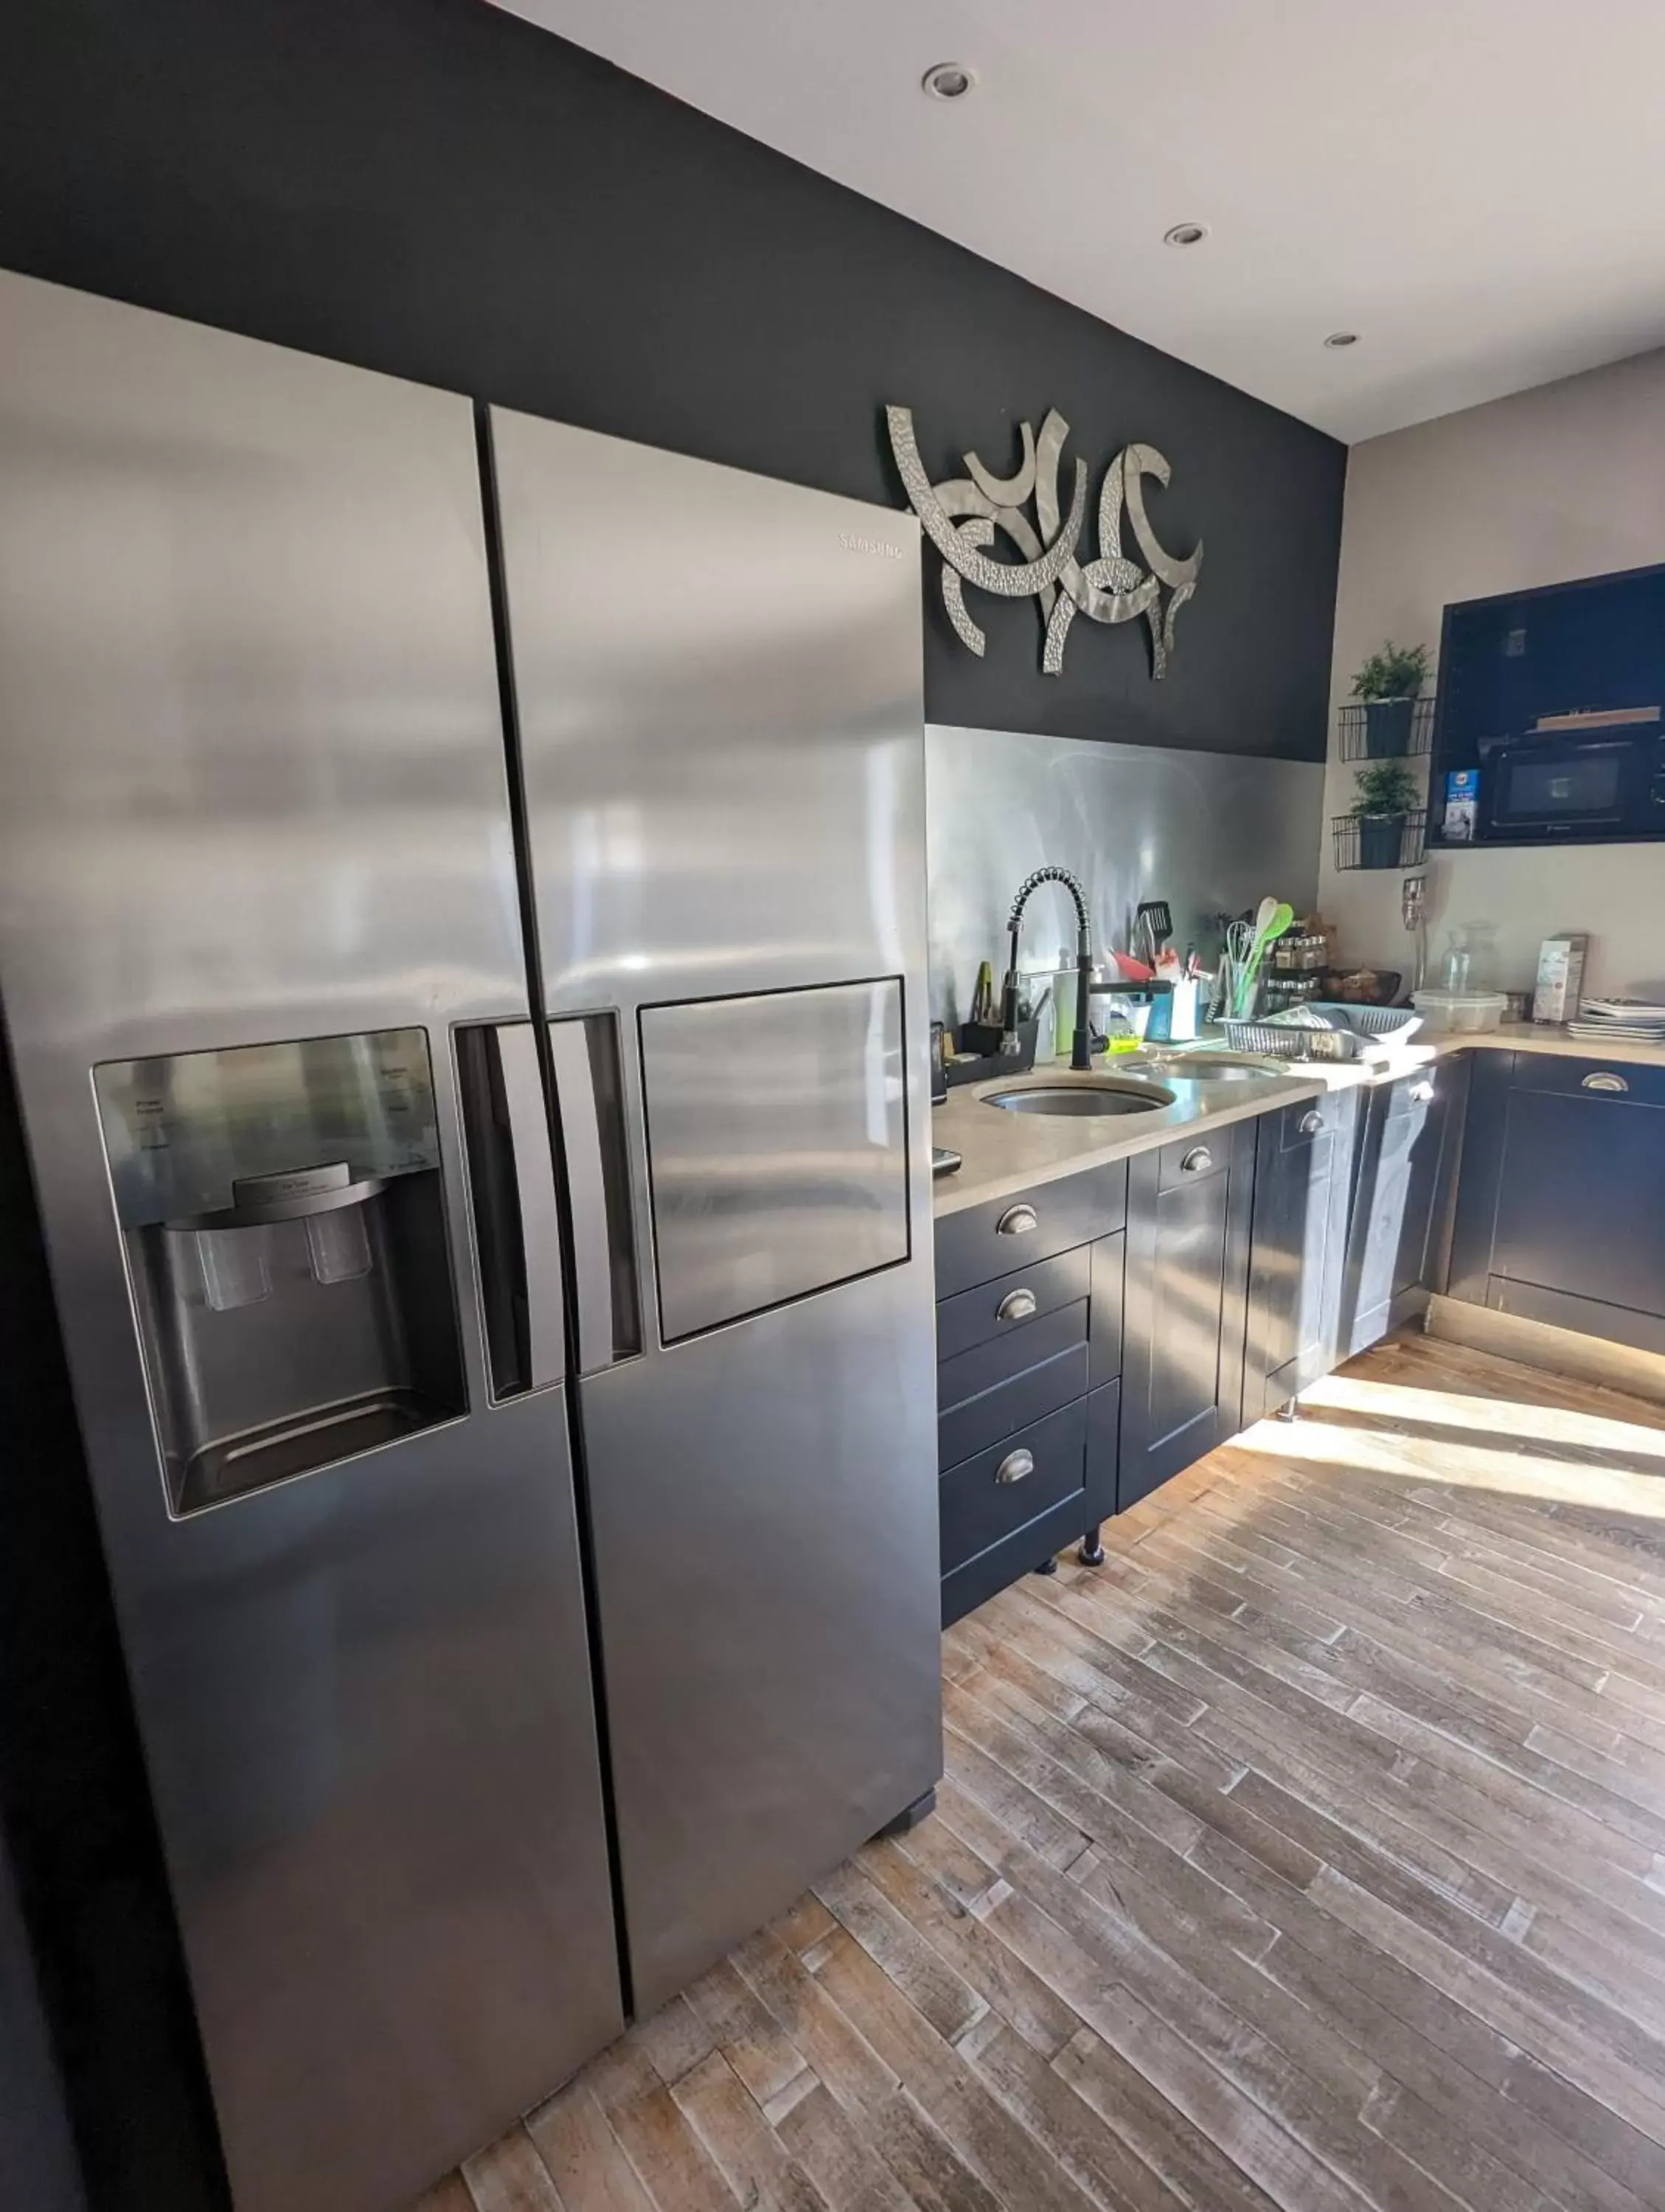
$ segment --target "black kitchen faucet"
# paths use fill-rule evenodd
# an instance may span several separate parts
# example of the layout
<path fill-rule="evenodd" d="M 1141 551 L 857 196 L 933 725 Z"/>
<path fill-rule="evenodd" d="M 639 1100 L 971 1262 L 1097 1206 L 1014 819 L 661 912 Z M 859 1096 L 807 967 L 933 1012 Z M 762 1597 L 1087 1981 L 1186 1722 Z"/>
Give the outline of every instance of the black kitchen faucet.
<path fill-rule="evenodd" d="M 1057 881 L 1068 890 L 1075 906 L 1078 923 L 1077 998 L 1071 1057 L 1072 1071 L 1086 1072 L 1089 1068 L 1089 990 L 1091 969 L 1091 929 L 1085 894 L 1077 878 L 1066 870 L 1054 866 L 1036 870 L 1019 886 L 1008 918 L 1009 959 L 1004 982 L 1000 1054 L 1016 1058 L 1021 1048 L 1018 1035 L 1018 952 L 1022 915 L 1030 896 L 1041 884 Z"/>

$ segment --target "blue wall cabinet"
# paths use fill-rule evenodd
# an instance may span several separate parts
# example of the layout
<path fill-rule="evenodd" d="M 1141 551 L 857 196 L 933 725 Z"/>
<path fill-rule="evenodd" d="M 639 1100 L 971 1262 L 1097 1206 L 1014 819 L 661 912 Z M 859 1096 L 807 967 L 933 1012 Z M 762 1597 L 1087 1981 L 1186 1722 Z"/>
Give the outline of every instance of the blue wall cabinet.
<path fill-rule="evenodd" d="M 1449 1288 L 1453 1295 L 1501 1310 L 1653 1351 L 1665 1352 L 1665 1070 L 1531 1054 L 1481 1054 L 1472 1094 Z"/>

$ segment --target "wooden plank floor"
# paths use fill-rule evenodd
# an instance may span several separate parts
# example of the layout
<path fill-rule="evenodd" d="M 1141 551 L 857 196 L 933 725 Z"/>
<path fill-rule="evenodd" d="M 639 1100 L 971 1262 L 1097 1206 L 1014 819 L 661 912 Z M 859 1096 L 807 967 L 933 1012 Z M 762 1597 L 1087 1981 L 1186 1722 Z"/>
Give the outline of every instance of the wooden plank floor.
<path fill-rule="evenodd" d="M 423 2212 L 1644 2212 L 1665 2198 L 1665 1409 L 1419 1338 L 1383 1346 L 1315 1390 L 1298 1424 L 1262 1424 L 1105 1530 L 1108 1565 L 1026 1579 L 945 1638 L 946 1772 L 938 1814 L 903 1840 L 872 1844 L 423 2201 Z"/>

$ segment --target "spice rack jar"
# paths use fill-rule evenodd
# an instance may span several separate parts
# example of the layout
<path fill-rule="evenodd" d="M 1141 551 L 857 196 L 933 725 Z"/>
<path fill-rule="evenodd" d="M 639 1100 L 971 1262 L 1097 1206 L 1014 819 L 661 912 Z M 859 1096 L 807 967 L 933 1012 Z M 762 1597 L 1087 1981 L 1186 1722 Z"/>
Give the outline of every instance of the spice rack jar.
<path fill-rule="evenodd" d="M 1322 969 L 1328 963 L 1329 939 L 1325 933 L 1316 933 L 1299 935 L 1287 935 L 1277 940 L 1271 948 L 1270 962 L 1273 973 L 1302 973 Z"/>
<path fill-rule="evenodd" d="M 1323 971 L 1300 972 L 1276 970 L 1262 974 L 1266 1003 L 1269 1008 L 1279 1008 L 1322 995 L 1326 978 Z"/>
<path fill-rule="evenodd" d="M 1268 1011 L 1274 1011 L 1321 996 L 1329 959 L 1331 941 L 1322 931 L 1287 934 L 1273 944 L 1262 975 L 1265 1004 Z"/>

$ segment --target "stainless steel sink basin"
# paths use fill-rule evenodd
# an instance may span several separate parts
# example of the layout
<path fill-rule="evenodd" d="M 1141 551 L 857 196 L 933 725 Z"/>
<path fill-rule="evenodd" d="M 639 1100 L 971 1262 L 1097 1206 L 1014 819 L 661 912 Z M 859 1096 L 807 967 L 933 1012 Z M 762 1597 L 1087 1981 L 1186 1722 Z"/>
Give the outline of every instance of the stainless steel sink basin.
<path fill-rule="evenodd" d="M 1177 1052 L 1152 1051 L 1140 1054 L 1141 1065 L 1166 1079 L 1212 1082 L 1251 1079 L 1278 1079 L 1288 1073 L 1284 1065 L 1272 1059 L 1210 1050 Z"/>
<path fill-rule="evenodd" d="M 1041 1085 L 998 1092 L 985 1097 L 983 1103 L 1014 1112 L 1073 1116 L 1120 1115 L 1157 1109 L 1174 1103 L 1174 1094 L 1156 1084 L 1134 1079 L 1066 1085 Z"/>

